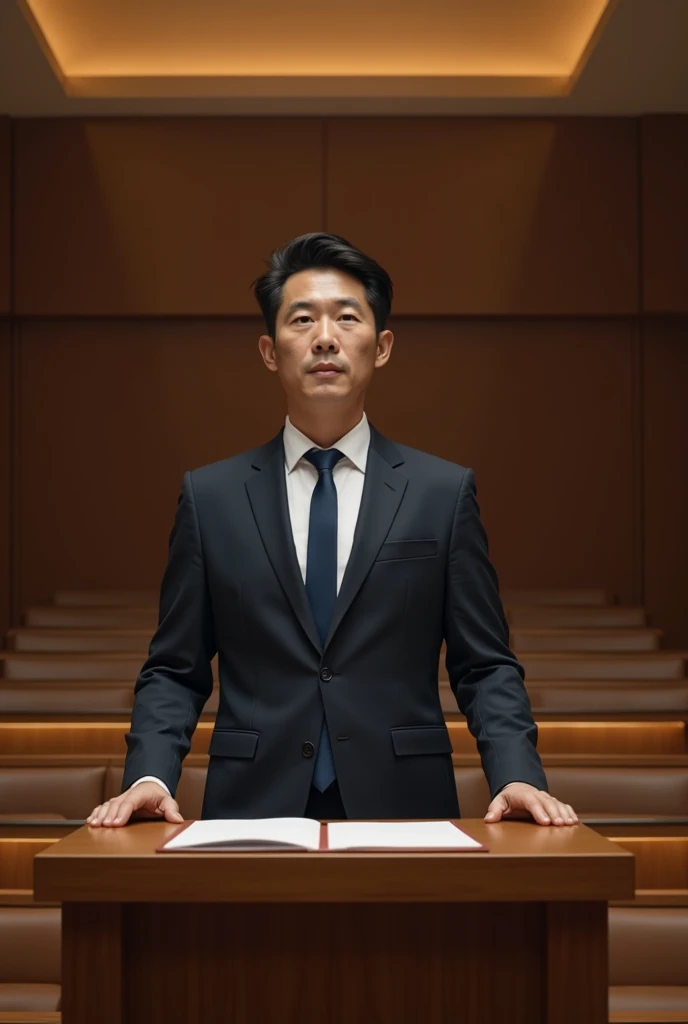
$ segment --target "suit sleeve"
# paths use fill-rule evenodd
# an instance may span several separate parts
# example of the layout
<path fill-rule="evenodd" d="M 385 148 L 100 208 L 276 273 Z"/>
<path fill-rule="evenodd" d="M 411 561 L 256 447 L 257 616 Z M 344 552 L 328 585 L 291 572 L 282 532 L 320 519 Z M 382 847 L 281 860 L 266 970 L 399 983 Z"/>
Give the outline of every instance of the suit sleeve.
<path fill-rule="evenodd" d="M 445 662 L 451 687 L 477 745 L 492 798 L 509 782 L 522 781 L 546 791 L 547 782 L 537 750 L 537 726 L 532 717 L 529 698 L 524 683 L 525 671 L 509 648 L 509 631 L 500 597 L 497 574 L 490 560 L 486 533 L 480 517 L 473 471 L 466 469 L 460 486 L 455 509 L 448 555 L 444 609 Z"/>
<path fill-rule="evenodd" d="M 191 475 L 188 470 L 184 475 L 174 524 L 169 539 L 168 561 L 161 584 L 158 626 L 150 644 L 148 656 L 133 687 L 135 696 L 130 731 L 126 734 L 127 754 L 122 783 L 122 792 L 143 775 L 158 776 L 174 796 L 181 771 L 182 762 L 188 751 L 199 716 L 213 688 L 211 662 L 216 652 L 215 633 Z"/>

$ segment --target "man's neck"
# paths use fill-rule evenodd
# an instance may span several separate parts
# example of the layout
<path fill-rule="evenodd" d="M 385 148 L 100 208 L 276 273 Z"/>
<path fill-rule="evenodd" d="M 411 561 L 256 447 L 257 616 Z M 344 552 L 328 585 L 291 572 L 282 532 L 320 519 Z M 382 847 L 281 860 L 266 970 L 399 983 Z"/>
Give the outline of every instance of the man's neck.
<path fill-rule="evenodd" d="M 360 408 L 343 415 L 338 415 L 331 411 L 326 414 L 310 415 L 302 410 L 288 410 L 289 419 L 293 426 L 321 448 L 330 448 L 339 440 L 353 429 L 361 420 L 364 410 Z"/>

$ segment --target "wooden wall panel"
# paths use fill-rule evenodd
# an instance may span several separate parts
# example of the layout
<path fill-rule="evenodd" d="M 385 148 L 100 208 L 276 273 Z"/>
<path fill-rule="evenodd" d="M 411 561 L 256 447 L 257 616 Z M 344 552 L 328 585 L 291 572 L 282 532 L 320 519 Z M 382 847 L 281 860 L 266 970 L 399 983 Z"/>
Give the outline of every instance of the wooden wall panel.
<path fill-rule="evenodd" d="M 347 118 L 327 122 L 327 229 L 342 234 L 374 256 L 391 272 L 396 288 L 398 314 L 586 315 L 633 314 L 638 307 L 637 178 L 636 123 L 630 119 L 553 119 Z"/>
<path fill-rule="evenodd" d="M 10 117 L 0 116 L 0 316 L 9 313 L 11 306 L 10 234 L 11 184 L 11 132 Z"/>
<path fill-rule="evenodd" d="M 647 320 L 645 327 L 644 351 L 645 537 L 645 581 L 646 603 L 654 624 L 666 631 L 665 645 L 688 649 L 688 400 L 688 318 Z"/>
<path fill-rule="evenodd" d="M 283 421 L 281 392 L 276 377 L 264 368 L 257 345 L 262 323 L 257 319 L 229 321 L 27 321 L 22 328 L 20 399 L 22 461 L 18 605 L 50 600 L 57 588 L 111 586 L 115 589 L 157 588 L 167 559 L 167 546 L 183 472 L 250 447 L 274 435 Z"/>
<path fill-rule="evenodd" d="M 283 424 L 285 405 L 278 379 L 264 368 L 257 347 L 259 320 L 226 321 L 25 322 L 21 340 L 21 454 L 19 606 L 50 600 L 56 588 L 154 588 L 160 585 L 182 472 L 267 441 Z M 394 439 L 473 467 L 493 555 L 503 585 L 600 586 L 631 600 L 633 579 L 634 455 L 632 441 L 632 325 L 614 322 L 402 320 L 396 322 L 397 339 L 390 364 L 378 373 L 370 393 L 368 413 L 375 425 Z"/>
<path fill-rule="evenodd" d="M 0 637 L 4 635 L 11 624 L 11 536 L 12 480 L 11 443 L 12 431 L 12 373 L 10 320 L 0 318 Z"/>
<path fill-rule="evenodd" d="M 479 502 L 502 585 L 513 587 L 599 586 L 631 602 L 634 588 L 637 453 L 635 449 L 634 369 L 635 329 L 631 321 L 515 321 L 415 319 L 399 322 L 391 362 L 375 376 L 368 403 L 369 416 L 397 440 L 474 468 Z"/>
<path fill-rule="evenodd" d="M 322 123 L 316 119 L 171 119 L 125 119 L 20 120 L 16 126 L 16 307 L 19 314 L 176 315 L 251 314 L 256 310 L 250 283 L 264 268 L 263 262 L 277 245 L 302 232 L 322 229 Z"/>
<path fill-rule="evenodd" d="M 643 296 L 645 311 L 652 312 L 688 313 L 688 197 L 688 115 L 647 117 L 642 120 L 642 182 Z"/>

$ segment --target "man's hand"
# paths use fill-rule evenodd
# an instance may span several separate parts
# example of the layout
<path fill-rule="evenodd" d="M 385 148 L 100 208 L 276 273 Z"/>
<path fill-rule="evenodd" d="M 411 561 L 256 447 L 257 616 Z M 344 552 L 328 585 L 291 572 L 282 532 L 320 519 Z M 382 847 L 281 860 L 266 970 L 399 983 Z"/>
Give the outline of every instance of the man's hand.
<path fill-rule="evenodd" d="M 491 802 L 484 820 L 488 823 L 494 823 L 504 818 L 519 818 L 532 816 L 536 823 L 543 825 L 553 825 L 576 824 L 579 820 L 572 807 L 559 801 L 546 792 L 528 784 L 520 782 L 515 782 L 507 785 Z"/>
<path fill-rule="evenodd" d="M 164 789 L 154 782 L 143 782 L 131 788 L 124 793 L 96 807 L 85 821 L 91 826 L 100 826 L 115 827 L 125 825 L 132 815 L 137 818 L 144 817 L 163 818 L 169 822 L 181 823 L 184 819 L 180 813 L 178 804 Z"/>

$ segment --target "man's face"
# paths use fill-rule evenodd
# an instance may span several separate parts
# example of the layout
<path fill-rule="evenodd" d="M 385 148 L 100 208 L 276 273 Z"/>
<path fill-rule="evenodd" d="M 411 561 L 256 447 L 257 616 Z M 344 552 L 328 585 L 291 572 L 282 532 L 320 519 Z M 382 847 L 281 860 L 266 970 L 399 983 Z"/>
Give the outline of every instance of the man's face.
<path fill-rule="evenodd" d="M 274 346 L 269 336 L 263 335 L 260 340 L 261 353 L 269 368 L 278 372 L 282 384 L 289 397 L 309 401 L 349 401 L 363 395 L 369 384 L 375 369 L 387 361 L 393 339 L 390 331 L 382 331 L 378 339 L 373 312 L 366 299 L 364 286 L 356 278 L 336 269 L 314 269 L 300 272 L 289 277 L 283 287 L 282 303 L 277 315 Z M 317 370 L 319 364 L 330 364 L 330 369 Z"/>

